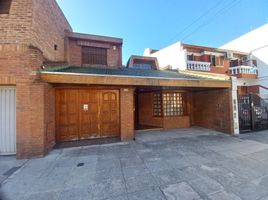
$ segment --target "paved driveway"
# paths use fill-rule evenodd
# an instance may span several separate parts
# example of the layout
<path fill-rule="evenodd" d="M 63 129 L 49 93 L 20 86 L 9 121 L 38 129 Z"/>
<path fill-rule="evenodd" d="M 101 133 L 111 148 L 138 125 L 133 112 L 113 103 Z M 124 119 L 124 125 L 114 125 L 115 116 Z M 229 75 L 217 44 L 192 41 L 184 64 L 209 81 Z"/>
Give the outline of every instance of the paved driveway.
<path fill-rule="evenodd" d="M 232 137 L 216 132 L 199 128 L 192 128 L 168 131 L 158 131 L 137 134 L 136 142 L 109 145 L 85 147 L 52 151 L 47 157 L 28 161 L 2 184 L 1 191 L 2 199 L 48 200 L 66 200 L 70 199 L 79 200 L 173 200 L 179 199 L 186 200 L 190 199 L 235 200 L 268 200 L 268 144 L 264 143 L 258 139 L 254 140 L 254 135 L 237 137 Z M 257 133 L 258 137 L 260 133 L 265 136 L 268 132 Z"/>

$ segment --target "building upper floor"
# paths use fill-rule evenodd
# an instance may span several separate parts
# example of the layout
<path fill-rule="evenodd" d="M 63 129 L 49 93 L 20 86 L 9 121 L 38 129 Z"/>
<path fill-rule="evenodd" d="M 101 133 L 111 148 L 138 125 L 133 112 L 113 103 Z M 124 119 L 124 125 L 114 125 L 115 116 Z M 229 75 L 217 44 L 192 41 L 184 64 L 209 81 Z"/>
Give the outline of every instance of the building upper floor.
<path fill-rule="evenodd" d="M 249 54 L 242 52 L 214 48 L 194 45 L 185 44 L 178 42 L 160 50 L 145 49 L 144 54 L 146 56 L 152 56 L 157 58 L 159 63 L 160 68 L 164 69 L 167 68 L 183 70 L 198 71 L 202 71 L 212 73 L 225 74 L 238 77 L 239 78 L 257 78 L 258 73 L 257 64 L 256 60 L 253 60 Z"/>
<path fill-rule="evenodd" d="M 110 67 L 114 68 L 122 66 L 122 39 L 109 37 L 92 35 L 88 34 L 74 33 L 69 23 L 55 0 L 48 0 L 44 1 L 36 0 L 0 0 L 0 45 L 13 45 L 34 47 L 42 52 L 44 64 L 48 66 L 60 65 L 87 66 Z"/>
<path fill-rule="evenodd" d="M 122 66 L 122 48 L 123 40 L 119 38 L 86 34 L 70 32 L 66 32 L 66 60 L 68 65 L 77 66 L 86 66 L 101 67 L 118 68 Z"/>

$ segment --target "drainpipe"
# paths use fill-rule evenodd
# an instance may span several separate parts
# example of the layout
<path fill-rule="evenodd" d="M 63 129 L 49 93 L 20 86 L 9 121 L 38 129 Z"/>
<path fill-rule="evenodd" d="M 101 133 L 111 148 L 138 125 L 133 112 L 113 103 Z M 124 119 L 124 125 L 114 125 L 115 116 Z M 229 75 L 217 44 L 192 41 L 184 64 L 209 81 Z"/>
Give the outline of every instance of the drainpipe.
<path fill-rule="evenodd" d="M 232 102 L 232 111 L 233 111 L 232 115 L 233 129 L 233 133 L 235 136 L 239 135 L 239 121 L 238 106 L 237 89 L 237 78 L 233 76 L 229 77 L 231 78 L 232 86 L 231 96 Z"/>

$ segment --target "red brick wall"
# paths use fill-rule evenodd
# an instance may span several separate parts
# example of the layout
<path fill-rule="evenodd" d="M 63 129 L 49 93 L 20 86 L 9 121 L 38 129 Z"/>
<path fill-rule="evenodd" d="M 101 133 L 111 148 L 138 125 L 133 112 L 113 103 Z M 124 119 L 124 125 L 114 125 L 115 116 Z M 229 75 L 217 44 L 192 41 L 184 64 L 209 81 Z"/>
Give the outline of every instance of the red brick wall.
<path fill-rule="evenodd" d="M 52 147 L 54 143 L 54 137 L 55 133 L 54 126 L 54 89 L 46 83 L 39 82 L 36 72 L 43 63 L 44 60 L 55 61 L 63 61 L 65 58 L 64 45 L 65 47 L 65 29 L 71 31 L 71 28 L 57 4 L 55 0 L 48 0 L 44 1 L 36 0 L 12 0 L 10 13 L 5 15 L 0 15 L 0 85 L 16 85 L 16 116 L 17 158 L 26 158 L 44 155 L 48 149 Z M 58 50 L 53 50 L 56 43 Z"/>
<path fill-rule="evenodd" d="M 44 1 L 40 0 L 33 0 L 33 7 L 32 28 L 33 30 L 31 34 L 31 43 L 42 51 L 45 58 L 52 61 L 65 61 L 65 51 L 64 53 L 65 42 L 64 44 L 65 31 L 72 31 L 72 29 L 61 10 L 55 0 L 48 0 Z M 57 51 L 54 50 L 54 45 L 57 45 Z"/>
<path fill-rule="evenodd" d="M 45 121 L 44 119 L 45 127 L 45 150 L 46 152 L 50 150 L 55 144 L 55 90 L 53 86 L 48 84 L 46 84 L 45 87 L 45 109 Z"/>
<path fill-rule="evenodd" d="M 234 75 L 238 78 L 244 78 L 257 79 L 258 77 L 258 75 L 256 74 L 246 74 L 242 73 L 244 74 L 240 74 Z"/>
<path fill-rule="evenodd" d="M 42 83 L 37 80 L 36 70 L 38 70 L 43 61 L 42 52 L 35 48 L 28 47 L 24 45 L 0 45 L 0 85 L 16 85 L 16 126 L 17 148 L 17 158 L 27 158 L 37 156 L 45 155 L 47 131 L 48 126 L 45 117 L 51 115 L 52 106 L 46 110 L 46 87 L 50 86 L 46 83 Z M 50 128 L 51 134 L 54 128 Z M 13 79 L 9 77 L 13 75 Z"/>
<path fill-rule="evenodd" d="M 190 126 L 190 117 L 188 116 L 178 116 L 176 117 L 163 117 L 163 126 L 165 129 L 182 128 L 189 128 Z"/>
<path fill-rule="evenodd" d="M 82 53 L 81 46 L 77 45 L 77 41 L 75 40 L 71 40 L 70 38 L 69 42 L 69 46 L 68 44 L 69 50 L 68 48 L 69 56 L 68 54 L 69 60 L 69 64 L 75 66 L 80 66 L 82 65 L 81 60 L 82 62 Z"/>
<path fill-rule="evenodd" d="M 122 66 L 122 46 L 117 44 L 108 43 L 103 42 L 89 41 L 73 39 L 69 39 L 68 50 L 67 49 L 68 55 L 68 60 L 70 65 L 77 66 L 82 66 L 82 46 L 89 46 L 94 47 L 107 48 L 107 66 L 113 68 L 117 68 Z M 113 46 L 116 46 L 116 50 L 113 49 Z M 95 65 L 91 65 L 89 66 L 93 66 Z"/>
<path fill-rule="evenodd" d="M 248 94 L 248 87 L 246 86 L 237 86 L 237 91 L 238 95 L 244 95 Z"/>
<path fill-rule="evenodd" d="M 44 1 L 36 0 L 12 0 L 10 14 L 0 14 L 0 44 L 23 44 L 35 46 L 40 49 L 43 53 L 44 57 L 49 60 L 56 61 L 62 61 L 65 59 L 64 52 L 64 42 L 65 30 L 71 31 L 71 28 L 69 24 L 57 4 L 55 0 L 48 0 Z M 54 49 L 54 44 L 58 45 L 58 49 L 56 52 Z"/>
<path fill-rule="evenodd" d="M 231 96 L 231 92 L 227 89 L 219 89 L 217 90 L 211 90 L 199 92 L 194 92 L 192 96 L 193 96 L 193 106 L 192 125 L 194 125 L 216 130 L 228 133 L 231 133 Z"/>
<path fill-rule="evenodd" d="M 227 74 L 229 73 L 228 69 L 229 71 L 229 66 L 230 66 L 229 62 L 226 58 L 224 61 L 224 66 L 211 66 L 211 72 L 214 73 L 223 74 Z"/>
<path fill-rule="evenodd" d="M 151 126 L 162 127 L 167 129 L 172 128 L 186 128 L 190 127 L 190 117 L 188 116 L 164 117 L 154 117 L 153 114 L 153 93 L 141 93 L 137 95 L 139 99 L 138 103 L 139 123 L 141 125 L 147 125 Z"/>
<path fill-rule="evenodd" d="M 120 114 L 121 134 L 121 140 L 132 140 L 134 137 L 134 88 L 121 88 L 120 91 Z"/>
<path fill-rule="evenodd" d="M 12 0 L 12 2 L 9 15 L 7 14 L 0 14 L 0 43 L 3 44 L 14 44 L 12 43 L 22 44 L 20 43 L 26 44 L 30 42 L 30 37 L 32 29 L 31 30 L 33 10 L 32 9 L 32 0 Z"/>
<path fill-rule="evenodd" d="M 146 125 L 159 127 L 163 127 L 163 118 L 161 117 L 154 117 L 153 114 L 152 104 L 153 100 L 153 94 L 151 93 L 139 93 L 138 96 L 138 106 L 139 120 L 139 124 L 142 125 Z"/>
<path fill-rule="evenodd" d="M 259 85 L 255 85 L 253 86 L 239 86 L 237 87 L 238 95 L 244 95 L 252 93 L 254 94 L 258 94 L 260 93 L 259 89 L 260 91 L 260 87 Z"/>
<path fill-rule="evenodd" d="M 252 86 L 248 86 L 248 91 L 249 93 L 258 94 L 260 93 L 260 86 L 259 85 L 256 85 Z"/>

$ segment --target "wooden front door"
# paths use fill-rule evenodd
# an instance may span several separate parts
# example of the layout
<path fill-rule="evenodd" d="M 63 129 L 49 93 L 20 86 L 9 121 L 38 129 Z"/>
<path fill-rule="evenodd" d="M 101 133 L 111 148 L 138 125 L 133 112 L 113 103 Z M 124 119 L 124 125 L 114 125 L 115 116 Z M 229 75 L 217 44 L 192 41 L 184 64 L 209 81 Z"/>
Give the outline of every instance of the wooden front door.
<path fill-rule="evenodd" d="M 94 138 L 110 137 L 119 136 L 120 129 L 119 120 L 119 94 L 118 90 L 103 90 L 81 89 L 56 89 L 56 125 L 57 141 L 66 141 L 87 139 Z"/>
<path fill-rule="evenodd" d="M 119 96 L 118 91 L 102 91 L 101 96 L 101 102 L 100 111 L 101 115 L 100 118 L 101 118 L 100 125 L 101 132 L 100 132 L 102 137 L 110 137 L 117 136 L 119 131 L 119 105 Z"/>

